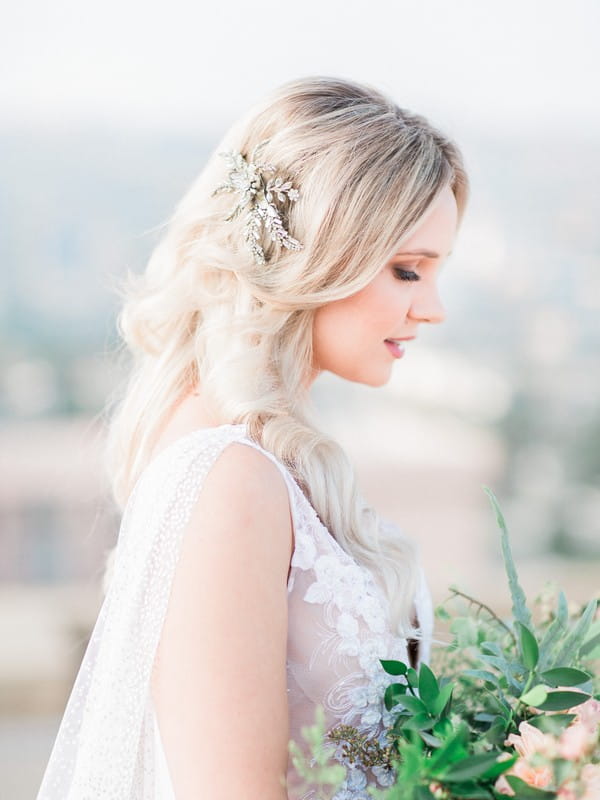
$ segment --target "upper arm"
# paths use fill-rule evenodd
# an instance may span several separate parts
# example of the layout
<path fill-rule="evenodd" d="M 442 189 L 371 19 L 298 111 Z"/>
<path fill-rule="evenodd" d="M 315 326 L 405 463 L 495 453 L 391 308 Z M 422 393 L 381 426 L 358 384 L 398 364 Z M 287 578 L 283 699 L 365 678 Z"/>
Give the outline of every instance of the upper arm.
<path fill-rule="evenodd" d="M 287 767 L 288 718 L 286 660 L 287 636 L 287 578 L 292 548 L 293 530 L 287 486 L 279 468 L 256 448 L 234 442 L 225 448 L 208 472 L 184 534 L 152 677 L 152 692 L 165 752 L 177 800 L 196 800 L 200 797 L 222 800 L 238 797 L 283 800 L 287 795 L 282 783 Z"/>

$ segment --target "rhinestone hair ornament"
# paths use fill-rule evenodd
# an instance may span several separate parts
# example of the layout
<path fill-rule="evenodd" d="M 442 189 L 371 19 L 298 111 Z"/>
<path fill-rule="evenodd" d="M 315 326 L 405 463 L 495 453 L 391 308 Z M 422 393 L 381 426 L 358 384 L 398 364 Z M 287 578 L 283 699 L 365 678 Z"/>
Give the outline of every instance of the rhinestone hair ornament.
<path fill-rule="evenodd" d="M 284 181 L 281 176 L 273 175 L 267 179 L 263 173 L 277 173 L 278 169 L 274 164 L 258 163 L 254 160 L 270 139 L 266 139 L 254 148 L 249 162 L 241 152 L 232 150 L 218 154 L 227 160 L 229 168 L 228 180 L 213 191 L 211 196 L 226 192 L 238 192 L 239 201 L 224 220 L 231 221 L 238 217 L 244 208 L 248 209 L 245 217 L 244 240 L 256 263 L 263 266 L 266 262 L 265 252 L 259 243 L 262 226 L 272 240 L 291 250 L 300 250 L 304 246 L 289 234 L 283 223 L 282 210 L 276 203 L 276 199 L 280 204 L 298 199 L 299 193 L 290 180 Z"/>

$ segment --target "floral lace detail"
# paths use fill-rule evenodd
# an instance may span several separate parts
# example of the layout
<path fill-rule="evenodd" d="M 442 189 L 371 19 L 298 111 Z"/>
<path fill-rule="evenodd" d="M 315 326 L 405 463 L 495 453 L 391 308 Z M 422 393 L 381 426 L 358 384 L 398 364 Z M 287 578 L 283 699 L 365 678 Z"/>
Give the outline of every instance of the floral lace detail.
<path fill-rule="evenodd" d="M 298 504 L 302 523 L 296 530 L 295 547 L 291 562 L 292 568 L 288 590 L 292 592 L 302 571 L 312 576 L 302 594 L 304 603 L 322 606 L 325 625 L 321 628 L 321 644 L 313 652 L 308 669 L 314 668 L 326 652 L 334 652 L 336 660 L 353 667 L 330 685 L 321 702 L 332 721 L 328 729 L 341 724 L 354 725 L 362 734 L 377 738 L 382 745 L 387 744 L 384 728 L 392 722 L 392 714 L 385 708 L 384 697 L 386 687 L 400 679 L 386 673 L 380 662 L 381 658 L 408 662 L 407 640 L 392 633 L 383 593 L 370 572 L 346 553 L 323 525 L 312 507 L 298 488 Z M 347 768 L 347 776 L 332 800 L 371 800 L 366 788 L 371 785 L 390 786 L 396 777 L 394 771 L 382 766 L 364 769 L 358 764 L 350 764 L 344 759 L 341 746 L 335 750 L 335 758 Z M 428 615 L 422 592 L 416 601 L 422 626 L 427 631 Z"/>

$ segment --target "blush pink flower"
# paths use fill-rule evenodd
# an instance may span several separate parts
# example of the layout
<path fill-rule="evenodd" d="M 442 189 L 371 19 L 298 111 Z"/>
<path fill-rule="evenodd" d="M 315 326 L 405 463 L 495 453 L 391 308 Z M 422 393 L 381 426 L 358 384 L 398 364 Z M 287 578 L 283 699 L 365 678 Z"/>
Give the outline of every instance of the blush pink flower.
<path fill-rule="evenodd" d="M 600 726 L 600 701 L 590 697 L 587 701 L 580 705 L 571 709 L 569 713 L 575 713 L 576 715 L 574 722 L 580 722 L 591 730 L 596 732 Z"/>
<path fill-rule="evenodd" d="M 506 779 L 504 774 L 499 776 L 495 783 L 494 789 L 501 794 L 512 796 L 514 795 L 514 791 L 511 788 Z"/>
<path fill-rule="evenodd" d="M 513 796 L 514 792 L 506 779 L 505 775 L 514 775 L 532 787 L 543 789 L 547 787 L 552 783 L 553 777 L 553 771 L 548 765 L 533 766 L 523 758 L 519 758 L 508 772 L 500 776 L 495 783 L 495 790 L 502 794 Z"/>
<path fill-rule="evenodd" d="M 581 775 L 585 790 L 581 800 L 598 800 L 600 797 L 600 764 L 587 764 L 583 767 Z"/>
<path fill-rule="evenodd" d="M 510 772 L 518 777 L 531 786 L 538 788 L 545 788 L 549 786 L 553 779 L 553 771 L 548 765 L 537 766 L 533 766 L 524 759 L 519 759 L 513 766 Z"/>
<path fill-rule="evenodd" d="M 506 774 L 517 776 L 530 785 L 537 788 L 547 788 L 553 780 L 553 772 L 551 766 L 544 764 L 535 764 L 539 757 L 553 758 L 557 752 L 557 741 L 549 735 L 544 733 L 532 725 L 524 721 L 519 726 L 519 734 L 510 734 L 505 741 L 506 745 L 513 746 L 520 757 Z M 515 795 L 503 774 L 496 782 L 495 787 L 498 792 L 509 795 Z"/>
<path fill-rule="evenodd" d="M 574 761 L 581 760 L 585 755 L 593 750 L 596 738 L 596 732 L 591 730 L 581 722 L 574 722 L 561 733 L 558 742 L 558 752 L 561 757 L 567 760 Z"/>
<path fill-rule="evenodd" d="M 525 759 L 529 759 L 536 753 L 552 758 L 556 753 L 556 740 L 551 736 L 544 733 L 534 726 L 524 721 L 519 724 L 519 734 L 510 734 L 505 741 L 505 744 L 513 746 L 521 758 Z"/>
<path fill-rule="evenodd" d="M 574 788 L 572 788 L 572 784 L 560 786 L 558 790 L 557 795 L 558 800 L 580 800 L 579 797 Z"/>

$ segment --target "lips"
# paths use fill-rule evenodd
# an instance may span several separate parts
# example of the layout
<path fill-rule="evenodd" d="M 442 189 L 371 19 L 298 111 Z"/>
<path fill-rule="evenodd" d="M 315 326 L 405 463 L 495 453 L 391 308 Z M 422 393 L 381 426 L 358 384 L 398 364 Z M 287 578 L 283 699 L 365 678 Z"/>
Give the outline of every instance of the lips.
<path fill-rule="evenodd" d="M 405 351 L 401 340 L 392 340 L 386 339 L 385 342 L 386 346 L 394 358 L 399 358 L 403 357 Z"/>

